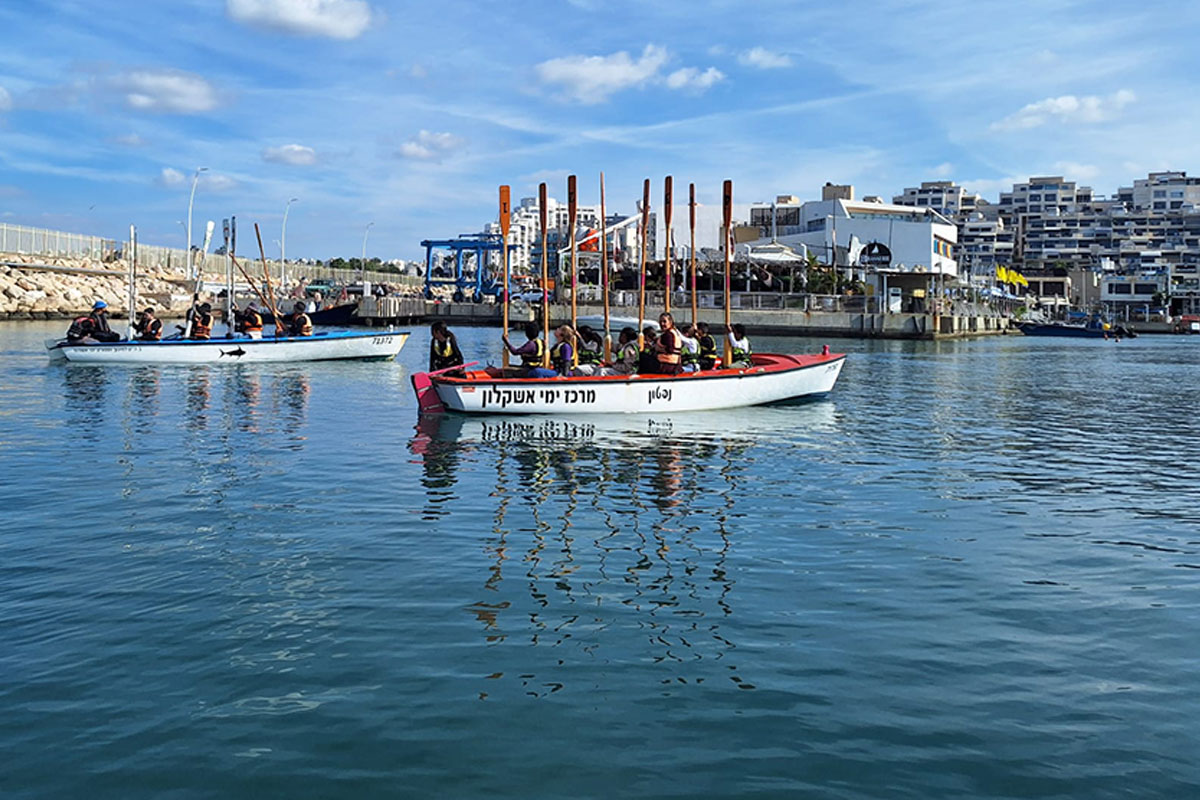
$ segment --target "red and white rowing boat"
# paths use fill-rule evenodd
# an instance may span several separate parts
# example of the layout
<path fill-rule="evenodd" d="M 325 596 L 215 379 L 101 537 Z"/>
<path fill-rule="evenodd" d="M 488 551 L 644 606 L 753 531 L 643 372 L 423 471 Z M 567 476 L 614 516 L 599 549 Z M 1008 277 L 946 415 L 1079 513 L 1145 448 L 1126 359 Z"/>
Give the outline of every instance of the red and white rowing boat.
<path fill-rule="evenodd" d="M 496 378 L 484 371 L 467 371 L 461 378 L 437 373 L 418 373 L 411 376 L 421 411 L 436 413 L 446 411 L 474 414 L 537 414 L 638 413 L 710 410 L 752 406 L 823 395 L 833 390 L 845 361 L 845 354 L 808 355 L 754 354 L 751 368 L 711 370 L 674 376 L 654 375 L 533 378 Z"/>

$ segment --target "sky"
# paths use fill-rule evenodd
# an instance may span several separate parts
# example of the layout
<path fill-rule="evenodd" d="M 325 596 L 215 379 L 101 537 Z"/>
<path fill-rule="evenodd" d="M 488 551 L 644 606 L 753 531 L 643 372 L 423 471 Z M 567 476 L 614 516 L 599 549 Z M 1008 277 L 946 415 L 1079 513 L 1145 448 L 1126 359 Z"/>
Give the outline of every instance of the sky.
<path fill-rule="evenodd" d="M 857 194 L 890 197 L 923 180 L 954 180 L 990 199 L 1033 175 L 1063 175 L 1106 195 L 1153 170 L 1200 171 L 1199 6 L 1177 2 L 847 0 L 841 3 L 713 0 L 563 0 L 415 2 L 384 0 L 17 0 L 0 4 L 0 221 L 120 238 L 134 222 L 144 243 L 183 247 L 189 192 L 199 166 L 193 227 L 236 214 L 243 230 L 258 221 L 269 257 L 276 255 L 286 206 L 288 257 L 357 257 L 369 224 L 368 257 L 418 259 L 421 240 L 477 231 L 496 216 L 498 184 L 511 184 L 514 198 L 534 195 L 541 180 L 563 199 L 567 174 L 578 174 L 580 203 L 598 203 L 599 173 L 604 170 L 609 211 L 632 213 L 647 176 L 660 202 L 663 175 L 674 175 L 678 203 L 694 181 L 700 203 L 720 203 L 721 180 L 732 179 L 738 206 L 787 194 L 817 200 L 824 182 L 855 184 Z"/>

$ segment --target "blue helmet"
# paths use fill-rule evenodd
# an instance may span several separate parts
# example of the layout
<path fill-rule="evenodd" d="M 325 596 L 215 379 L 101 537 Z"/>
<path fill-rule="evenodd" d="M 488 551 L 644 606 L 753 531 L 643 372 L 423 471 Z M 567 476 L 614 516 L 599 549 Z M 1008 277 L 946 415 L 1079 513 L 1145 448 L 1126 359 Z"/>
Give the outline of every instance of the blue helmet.
<path fill-rule="evenodd" d="M 107 308 L 107 303 L 102 300 L 97 300 L 93 306 L 93 310 L 98 310 Z"/>

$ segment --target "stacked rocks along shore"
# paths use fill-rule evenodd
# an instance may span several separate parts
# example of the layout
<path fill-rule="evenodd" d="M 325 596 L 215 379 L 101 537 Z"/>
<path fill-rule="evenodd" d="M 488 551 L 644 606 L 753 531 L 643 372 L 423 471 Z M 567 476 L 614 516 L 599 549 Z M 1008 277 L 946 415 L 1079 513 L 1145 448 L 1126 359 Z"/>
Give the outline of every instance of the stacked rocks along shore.
<path fill-rule="evenodd" d="M 69 319 L 89 312 L 96 301 L 101 300 L 108 304 L 111 318 L 125 318 L 128 304 L 127 264 L 123 261 L 107 263 L 80 257 L 51 257 L 0 253 L 0 319 Z M 188 284 L 181 274 L 153 268 L 139 268 L 146 274 L 138 274 L 136 281 L 138 310 L 151 306 L 163 317 L 184 316 L 190 299 Z M 56 268 L 102 270 L 104 274 L 55 271 Z"/>

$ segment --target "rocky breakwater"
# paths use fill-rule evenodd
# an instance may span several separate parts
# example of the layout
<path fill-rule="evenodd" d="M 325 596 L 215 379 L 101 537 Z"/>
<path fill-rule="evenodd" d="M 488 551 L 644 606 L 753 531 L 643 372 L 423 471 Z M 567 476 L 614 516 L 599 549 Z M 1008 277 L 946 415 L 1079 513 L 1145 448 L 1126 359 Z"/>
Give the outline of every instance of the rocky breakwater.
<path fill-rule="evenodd" d="M 0 256 L 0 319 L 68 319 L 88 313 L 96 300 L 106 301 L 112 318 L 125 318 L 128 301 L 127 269 L 123 262 L 104 264 L 83 259 L 56 259 L 52 262 L 18 265 L 14 262 L 29 258 Z M 153 307 L 164 317 L 183 316 L 189 299 L 185 283 L 179 275 L 156 271 L 137 276 L 138 308 Z"/>

